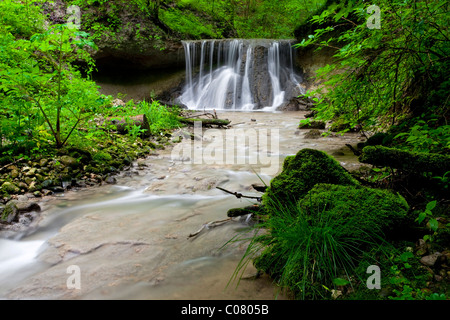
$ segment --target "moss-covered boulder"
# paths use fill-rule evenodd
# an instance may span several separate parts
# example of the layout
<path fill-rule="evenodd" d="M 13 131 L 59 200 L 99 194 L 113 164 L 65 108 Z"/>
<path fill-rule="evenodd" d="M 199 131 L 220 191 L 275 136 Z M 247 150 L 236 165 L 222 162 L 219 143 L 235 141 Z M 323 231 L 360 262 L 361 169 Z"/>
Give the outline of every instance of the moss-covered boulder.
<path fill-rule="evenodd" d="M 16 201 L 12 200 L 13 201 L 9 201 L 3 209 L 1 213 L 1 215 L 0 220 L 4 222 L 9 223 L 13 222 L 16 218 L 18 213 L 19 213 L 19 209 L 17 208 Z"/>
<path fill-rule="evenodd" d="M 1 189 L 4 193 L 11 194 L 16 194 L 20 192 L 20 188 L 15 184 L 7 181 L 6 183 L 5 181 L 1 187 Z"/>
<path fill-rule="evenodd" d="M 63 155 L 60 159 L 60 161 L 64 166 L 72 168 L 75 168 L 79 166 L 79 162 L 74 158 L 70 156 L 66 155 Z"/>
<path fill-rule="evenodd" d="M 311 149 L 302 149 L 294 156 L 290 156 L 285 159 L 282 172 L 272 180 L 269 187 L 263 197 L 263 203 L 271 214 L 276 212 L 278 206 L 288 203 L 294 203 L 305 196 L 307 192 L 313 188 L 316 184 L 321 183 L 344 185 L 351 185 L 355 186 L 359 184 L 337 161 L 322 151 Z"/>
<path fill-rule="evenodd" d="M 298 202 L 299 209 L 304 211 L 311 219 L 315 219 L 326 216 L 327 219 L 333 219 L 338 222 L 340 228 L 340 232 L 346 236 L 374 241 L 373 237 L 392 234 L 395 230 L 403 225 L 407 220 L 407 215 L 409 206 L 405 199 L 400 195 L 384 189 L 377 189 L 360 186 L 322 184 L 318 184 L 307 193 L 305 197 Z"/>

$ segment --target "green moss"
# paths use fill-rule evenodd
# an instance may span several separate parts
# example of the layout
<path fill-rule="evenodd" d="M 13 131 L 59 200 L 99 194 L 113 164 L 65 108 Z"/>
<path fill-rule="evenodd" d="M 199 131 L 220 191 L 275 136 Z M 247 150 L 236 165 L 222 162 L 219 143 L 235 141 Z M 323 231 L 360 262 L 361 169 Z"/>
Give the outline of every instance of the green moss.
<path fill-rule="evenodd" d="M 360 185 L 337 161 L 329 156 L 324 152 L 312 149 L 302 149 L 294 156 L 290 156 L 285 159 L 282 172 L 272 180 L 269 187 L 263 197 L 263 202 L 267 207 L 269 212 L 277 212 L 277 204 L 284 204 L 289 202 L 294 203 L 301 198 L 318 183 L 323 183 L 345 185 Z"/>
<path fill-rule="evenodd" d="M 348 236 L 355 237 L 362 239 L 367 238 L 368 235 L 378 231 L 380 237 L 383 234 L 391 234 L 394 230 L 402 225 L 406 221 L 409 205 L 403 197 L 388 190 L 375 189 L 359 186 L 347 186 L 324 184 L 318 184 L 302 199 L 298 203 L 300 208 L 313 219 L 317 218 L 318 213 L 324 211 L 334 219 L 340 221 L 343 226 L 342 232 Z M 354 223 L 348 222 L 353 219 Z"/>
<path fill-rule="evenodd" d="M 359 162 L 371 164 L 376 166 L 389 167 L 398 169 L 409 172 L 421 173 L 426 172 L 431 172 L 438 175 L 443 175 L 450 170 L 450 156 L 446 155 L 429 153 L 411 152 L 394 148 L 390 148 L 381 146 L 368 146 L 363 149 L 363 153 L 359 158 Z"/>
<path fill-rule="evenodd" d="M 1 186 L 1 190 L 6 193 L 11 194 L 16 194 L 20 192 L 20 188 L 15 185 L 14 183 L 10 182 L 6 182 Z"/>
<path fill-rule="evenodd" d="M 98 151 L 100 152 L 95 153 L 92 158 L 96 163 L 99 163 L 108 162 L 112 160 L 112 156 L 107 152 L 103 151 Z"/>

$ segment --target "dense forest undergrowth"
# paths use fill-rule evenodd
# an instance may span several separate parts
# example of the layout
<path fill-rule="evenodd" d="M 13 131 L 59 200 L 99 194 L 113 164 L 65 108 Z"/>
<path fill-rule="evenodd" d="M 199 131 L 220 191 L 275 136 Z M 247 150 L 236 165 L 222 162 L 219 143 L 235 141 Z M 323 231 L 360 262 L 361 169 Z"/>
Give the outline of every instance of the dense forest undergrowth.
<path fill-rule="evenodd" d="M 310 117 L 300 123 L 307 128 L 317 123 L 331 124 L 323 135 L 358 131 L 368 138 L 366 142 L 351 147 L 365 165 L 357 172 L 348 173 L 332 158 L 321 152 L 302 150 L 285 160 L 282 173 L 272 180 L 263 197 L 264 212 L 255 228 L 266 232 L 251 239 L 249 248 L 236 274 L 248 263 L 254 263 L 259 270 L 269 273 L 277 284 L 299 299 L 447 299 L 450 274 L 449 232 L 450 180 L 449 70 L 450 38 L 448 19 L 450 5 L 448 1 L 378 1 L 371 12 L 365 1 L 293 1 L 251 0 L 199 1 L 181 0 L 173 1 L 115 0 L 29 1 L 5 0 L 0 3 L 0 193 L 4 204 L 20 194 L 46 195 L 68 185 L 81 186 L 99 183 L 132 163 L 168 143 L 171 130 L 180 126 L 177 109 L 167 107 L 156 100 L 123 102 L 102 94 L 90 76 L 96 67 L 95 54 L 99 47 L 109 46 L 109 50 L 127 48 L 131 42 L 142 50 L 150 49 L 165 52 L 168 42 L 206 38 L 297 38 L 299 51 L 333 49 L 335 62 L 319 69 L 312 80 L 320 85 L 305 95 L 315 102 Z M 367 286 L 368 268 L 375 265 L 381 269 L 380 287 L 373 290 Z M 71 4 L 81 9 L 80 28 L 66 22 L 70 16 L 65 9 Z M 7 211 L 2 209 L 2 224 L 8 221 Z"/>

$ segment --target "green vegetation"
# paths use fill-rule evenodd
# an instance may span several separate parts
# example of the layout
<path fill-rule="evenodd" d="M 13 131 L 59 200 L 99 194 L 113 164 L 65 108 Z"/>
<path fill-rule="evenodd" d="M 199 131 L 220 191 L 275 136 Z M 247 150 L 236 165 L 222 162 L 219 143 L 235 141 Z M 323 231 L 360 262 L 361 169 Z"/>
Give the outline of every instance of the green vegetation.
<path fill-rule="evenodd" d="M 310 149 L 301 149 L 295 156 L 287 157 L 283 165 L 283 171 L 271 181 L 270 185 L 263 197 L 263 202 L 270 213 L 274 213 L 277 211 L 272 209 L 275 203 L 282 202 L 280 203 L 294 202 L 304 197 L 308 191 L 312 189 L 317 183 L 327 183 L 349 185 L 358 185 L 358 182 L 335 160 L 322 151 Z"/>
<path fill-rule="evenodd" d="M 45 4 L 10 0 L 0 2 L 0 148 L 1 152 L 0 163 L 1 172 L 0 181 L 1 193 L 7 200 L 11 194 L 40 191 L 44 182 L 49 186 L 61 186 L 61 176 L 70 176 L 75 181 L 92 173 L 100 176 L 100 180 L 129 164 L 132 160 L 149 153 L 157 145 L 150 140 L 158 139 L 162 145 L 166 142 L 160 139 L 166 132 L 179 126 L 177 110 L 168 108 L 157 101 L 130 101 L 124 106 L 113 105 L 113 97 L 100 94 L 99 87 L 89 77 L 96 64 L 89 53 L 96 47 L 89 34 L 71 25 L 57 23 L 45 25 L 48 18 L 44 13 Z M 145 113 L 149 122 L 148 140 L 140 136 L 144 129 L 130 122 L 126 134 L 119 134 L 104 119 L 111 117 L 128 118 Z"/>
<path fill-rule="evenodd" d="M 290 0 L 286 1 L 266 0 L 218 0 L 210 1 L 202 0 L 198 1 L 188 0 L 157 0 L 152 1 L 140 0 L 125 1 L 121 0 L 100 1 L 88 0 L 73 0 L 65 2 L 81 7 L 83 14 L 83 29 L 93 35 L 94 39 L 101 39 L 120 43 L 125 34 L 132 36 L 137 40 L 142 39 L 153 43 L 155 48 L 164 49 L 163 40 L 170 40 L 221 38 L 294 38 L 294 30 L 326 2 L 306 0 L 298 1 Z M 131 34 L 128 29 L 132 29 Z"/>
<path fill-rule="evenodd" d="M 450 37 L 448 25 L 449 2 L 443 1 L 381 1 L 375 3 L 381 10 L 381 28 L 369 28 L 373 12 L 367 12 L 369 4 L 364 1 L 329 1 L 296 30 L 299 48 L 319 50 L 326 48 L 334 50 L 334 62 L 319 69 L 314 80 L 321 84 L 305 95 L 316 102 L 313 111 L 314 117 L 300 122 L 300 126 L 316 122 L 332 122 L 328 131 L 341 133 L 359 131 L 370 138 L 353 150 L 360 155 L 360 162 L 372 165 L 349 174 L 326 156 L 302 150 L 295 156 L 286 157 L 281 174 L 273 178 L 263 198 L 265 212 L 254 214 L 258 222 L 254 227 L 255 236 L 249 238 L 250 245 L 236 271 L 235 276 L 251 261 L 261 271 L 268 273 L 278 285 L 297 299 L 445 300 L 449 298 L 448 266 L 450 194 L 449 142 L 450 134 L 448 122 Z M 370 265 L 377 265 L 382 273 L 379 290 L 369 289 L 366 284 L 367 270 Z M 298 157 L 303 153 L 318 157 L 314 159 Z"/>
<path fill-rule="evenodd" d="M 445 148 L 440 150 L 448 152 L 448 125 L 445 121 L 445 115 L 448 111 L 450 82 L 448 78 L 449 63 L 448 58 L 450 52 L 448 23 L 447 19 L 449 7 L 448 2 L 430 1 L 380 1 L 376 4 L 381 8 L 381 29 L 368 28 L 367 23 L 372 13 L 367 12 L 368 5 L 362 1 L 350 1 L 348 2 L 337 2 L 325 8 L 308 22 L 315 29 L 312 34 L 301 34 L 299 47 L 316 46 L 318 50 L 325 48 L 334 48 L 336 63 L 328 65 L 318 70 L 318 79 L 324 81 L 320 88 L 307 94 L 320 100 L 315 109 L 318 113 L 316 119 L 342 121 L 349 129 L 359 125 L 366 131 L 382 131 L 393 125 L 403 124 L 405 119 L 409 119 L 408 126 L 411 130 L 408 135 L 416 135 L 417 139 L 409 138 L 409 144 L 421 143 L 419 136 L 429 136 L 432 145 L 441 140 Z M 401 132 L 407 132 L 406 127 Z"/>

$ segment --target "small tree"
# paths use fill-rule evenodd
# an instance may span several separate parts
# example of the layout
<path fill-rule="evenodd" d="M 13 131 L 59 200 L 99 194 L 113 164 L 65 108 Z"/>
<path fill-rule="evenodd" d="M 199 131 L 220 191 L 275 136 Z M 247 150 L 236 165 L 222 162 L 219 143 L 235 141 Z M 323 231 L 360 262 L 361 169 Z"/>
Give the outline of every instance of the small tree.
<path fill-rule="evenodd" d="M 34 34 L 29 40 L 21 39 L 11 39 L 8 47 L 11 54 L 21 58 L 20 61 L 15 61 L 15 68 L 5 68 L 0 71 L 2 78 L 2 88 L 9 96 L 14 96 L 16 100 L 23 100 L 27 105 L 38 109 L 49 129 L 57 148 L 63 147 L 74 130 L 80 122 L 94 107 L 98 92 L 94 83 L 82 78 L 79 72 L 73 65 L 74 61 L 82 61 L 92 68 L 94 62 L 84 47 L 95 45 L 88 38 L 88 34 L 77 30 L 63 23 L 49 27 L 46 31 Z"/>

